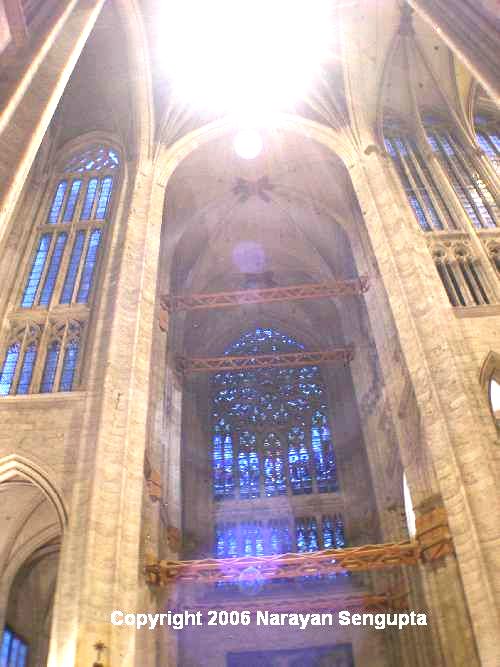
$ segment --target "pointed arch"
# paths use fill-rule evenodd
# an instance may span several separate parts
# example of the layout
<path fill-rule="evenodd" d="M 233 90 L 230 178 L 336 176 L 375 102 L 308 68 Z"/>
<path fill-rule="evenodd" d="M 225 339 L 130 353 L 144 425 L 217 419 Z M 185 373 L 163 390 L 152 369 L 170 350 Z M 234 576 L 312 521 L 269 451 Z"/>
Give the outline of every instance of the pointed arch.
<path fill-rule="evenodd" d="M 68 522 L 68 513 L 64 502 L 62 493 L 53 479 L 53 476 L 36 463 L 18 454 L 11 454 L 0 459 L 0 484 L 13 478 L 18 476 L 23 478 L 30 482 L 36 487 L 41 490 L 51 503 L 57 515 L 61 531 L 64 532 Z"/>

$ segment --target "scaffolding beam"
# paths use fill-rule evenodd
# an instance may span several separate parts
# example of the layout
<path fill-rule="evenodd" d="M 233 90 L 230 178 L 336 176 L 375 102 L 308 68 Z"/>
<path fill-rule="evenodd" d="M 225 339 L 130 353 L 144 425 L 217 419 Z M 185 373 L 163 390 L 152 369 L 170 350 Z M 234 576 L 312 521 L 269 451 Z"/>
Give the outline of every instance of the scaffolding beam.
<path fill-rule="evenodd" d="M 286 368 L 316 365 L 338 361 L 348 364 L 354 357 L 354 349 L 351 345 L 346 347 L 320 351 L 305 351 L 285 353 L 232 356 L 225 355 L 214 357 L 177 357 L 177 369 L 183 373 L 234 371 L 265 368 L 282 367 Z"/>
<path fill-rule="evenodd" d="M 279 555 L 220 559 L 210 559 L 186 561 L 157 560 L 152 556 L 147 557 L 145 569 L 147 581 L 152 585 L 163 586 L 178 581 L 205 584 L 218 582 L 249 583 L 275 579 L 287 579 L 349 572 L 379 570 L 405 565 L 416 565 L 422 556 L 419 542 L 411 542 L 393 543 L 336 549 L 329 549 L 308 553 L 291 553 Z"/>
<path fill-rule="evenodd" d="M 235 307 L 248 304 L 269 303 L 283 301 L 290 301 L 356 295 L 366 292 L 368 288 L 368 276 L 363 276 L 358 279 L 295 285 L 284 287 L 260 288 L 226 292 L 193 294 L 189 295 L 163 295 L 160 300 L 162 308 L 170 312 L 181 310 L 210 309 Z"/>

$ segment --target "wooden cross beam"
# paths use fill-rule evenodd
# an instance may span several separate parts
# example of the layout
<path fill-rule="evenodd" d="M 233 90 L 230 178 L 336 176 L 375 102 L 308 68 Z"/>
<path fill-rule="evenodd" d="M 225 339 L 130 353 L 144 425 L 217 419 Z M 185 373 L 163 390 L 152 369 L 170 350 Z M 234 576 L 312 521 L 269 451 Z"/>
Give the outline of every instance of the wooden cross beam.
<path fill-rule="evenodd" d="M 285 353 L 232 356 L 223 355 L 216 357 L 177 357 L 177 368 L 181 373 L 236 371 L 264 368 L 281 367 L 288 368 L 315 365 L 337 361 L 341 361 L 347 364 L 354 358 L 354 350 L 353 346 L 310 352 L 305 351 Z"/>
<path fill-rule="evenodd" d="M 285 287 L 261 288 L 236 291 L 182 295 L 163 295 L 160 300 L 162 308 L 170 312 L 180 310 L 209 309 L 235 307 L 248 304 L 267 303 L 282 301 L 287 301 L 356 295 L 366 292 L 368 288 L 368 279 L 365 275 L 358 279 L 318 283 L 296 285 Z"/>

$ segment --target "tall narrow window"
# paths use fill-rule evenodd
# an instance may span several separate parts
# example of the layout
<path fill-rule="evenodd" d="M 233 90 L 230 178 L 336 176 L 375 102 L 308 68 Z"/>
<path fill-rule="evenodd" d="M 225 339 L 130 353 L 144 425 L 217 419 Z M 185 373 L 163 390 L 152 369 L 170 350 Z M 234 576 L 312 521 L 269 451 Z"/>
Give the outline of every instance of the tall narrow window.
<path fill-rule="evenodd" d="M 428 118 L 425 122 L 427 137 L 430 145 L 438 157 L 463 208 L 475 228 L 485 228 L 498 226 L 498 210 L 494 196 L 483 179 L 472 157 L 468 154 L 452 129 L 432 118 Z"/>
<path fill-rule="evenodd" d="M 388 128 L 386 132 L 385 144 L 387 151 L 391 157 L 419 225 L 423 231 L 433 231 L 456 227 L 449 210 L 429 170 L 414 141 L 403 134 Z"/>
<path fill-rule="evenodd" d="M 0 395 L 7 395 L 10 393 L 19 357 L 20 349 L 20 343 L 16 342 L 9 347 L 5 356 L 2 369 L 0 376 Z"/>
<path fill-rule="evenodd" d="M 80 331 L 87 316 L 84 306 L 91 303 L 96 287 L 99 261 L 116 194 L 120 161 L 117 152 L 106 146 L 91 146 L 84 151 L 74 154 L 58 171 L 46 207 L 41 213 L 27 274 L 24 280 L 19 306 L 24 310 L 37 309 L 36 315 L 25 314 L 39 322 L 45 310 L 48 314 L 46 324 L 47 330 L 54 328 L 53 334 L 42 336 L 43 350 L 36 343 L 29 351 L 25 340 L 15 357 L 15 344 L 4 350 L 1 371 L 0 395 L 74 390 L 79 381 Z M 76 338 L 72 335 L 75 327 L 78 331 Z"/>
<path fill-rule="evenodd" d="M 496 172 L 500 174 L 500 122 L 485 116 L 479 115 L 475 117 L 475 125 L 477 142 L 491 163 Z"/>

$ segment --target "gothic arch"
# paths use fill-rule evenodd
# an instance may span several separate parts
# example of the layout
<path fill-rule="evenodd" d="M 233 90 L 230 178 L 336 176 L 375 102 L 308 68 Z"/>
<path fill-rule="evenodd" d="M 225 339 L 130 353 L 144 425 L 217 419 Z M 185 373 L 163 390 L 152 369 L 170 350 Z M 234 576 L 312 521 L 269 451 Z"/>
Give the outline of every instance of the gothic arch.
<path fill-rule="evenodd" d="M 17 476 L 25 479 L 42 491 L 49 500 L 56 512 L 60 526 L 61 533 L 65 530 L 68 520 L 68 515 L 62 495 L 57 484 L 53 481 L 52 476 L 45 471 L 41 466 L 18 454 L 11 454 L 0 459 L 0 484 Z"/>

